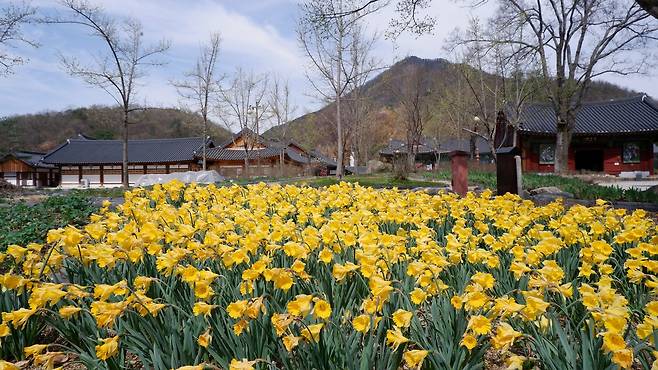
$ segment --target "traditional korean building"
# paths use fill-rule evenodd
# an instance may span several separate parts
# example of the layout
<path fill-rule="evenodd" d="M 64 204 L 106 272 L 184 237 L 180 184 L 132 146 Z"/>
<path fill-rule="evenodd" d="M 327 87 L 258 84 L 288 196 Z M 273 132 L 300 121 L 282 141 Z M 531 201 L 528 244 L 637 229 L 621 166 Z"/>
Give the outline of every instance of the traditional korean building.
<path fill-rule="evenodd" d="M 322 165 L 321 161 L 300 145 L 292 141 L 280 142 L 266 139 L 250 130 L 244 129 L 223 143 L 207 151 L 207 169 L 215 170 L 221 175 L 226 177 L 257 176 L 296 176 L 315 173 L 315 168 Z M 246 158 L 249 167 L 248 174 L 245 168 Z M 196 158 L 201 159 L 201 153 L 197 152 Z"/>
<path fill-rule="evenodd" d="M 584 104 L 577 114 L 572 142 L 569 149 L 568 166 L 572 172 L 601 172 L 614 175 L 639 173 L 646 175 L 654 173 L 654 143 L 658 141 L 658 104 L 646 94 L 629 98 Z M 516 146 L 520 148 L 524 170 L 531 172 L 553 172 L 555 160 L 556 116 L 552 107 L 548 104 L 533 104 L 526 107 L 521 115 L 517 136 L 507 131 L 504 146 L 512 146 L 511 139 L 516 136 Z"/>
<path fill-rule="evenodd" d="M 491 162 L 492 158 L 490 147 L 483 138 L 477 136 L 472 139 L 447 138 L 443 140 L 435 140 L 428 138 L 423 138 L 418 145 L 414 148 L 416 152 L 415 162 L 417 167 L 426 166 L 433 169 L 437 162 L 449 159 L 449 153 L 453 151 L 464 151 L 471 154 L 472 159 L 485 162 Z M 405 141 L 393 139 L 391 139 L 386 147 L 379 151 L 380 158 L 383 162 L 392 163 L 396 157 L 406 157 L 408 150 L 408 146 Z"/>
<path fill-rule="evenodd" d="M 18 151 L 6 155 L 0 159 L 0 177 L 12 185 L 23 187 L 53 187 L 59 185 L 60 177 L 59 169 L 54 165 L 43 163 L 42 158 L 46 153 L 29 151 Z"/>
<path fill-rule="evenodd" d="M 76 186 L 87 181 L 90 186 L 121 186 L 122 179 L 123 142 L 119 140 L 96 140 L 80 135 L 78 137 L 70 139 L 44 156 L 42 162 L 57 167 L 61 173 L 61 186 Z M 177 172 L 191 171 L 200 169 L 199 161 L 196 155 L 201 152 L 203 144 L 212 148 L 213 142 L 199 137 L 186 138 L 129 140 L 128 147 L 128 157 L 129 183 L 133 184 L 142 174 L 167 174 Z"/>

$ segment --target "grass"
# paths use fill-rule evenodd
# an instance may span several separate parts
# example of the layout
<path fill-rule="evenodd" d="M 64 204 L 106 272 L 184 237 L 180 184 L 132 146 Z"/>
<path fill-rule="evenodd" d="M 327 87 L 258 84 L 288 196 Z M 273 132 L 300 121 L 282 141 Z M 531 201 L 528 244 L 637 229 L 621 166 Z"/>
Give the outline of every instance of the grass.
<path fill-rule="evenodd" d="M 124 196 L 125 189 L 122 187 L 113 187 L 109 188 L 100 188 L 78 189 L 70 190 L 70 194 L 78 195 L 84 197 L 90 197 L 113 198 L 119 198 Z"/>
<path fill-rule="evenodd" d="M 554 186 L 566 192 L 573 194 L 575 198 L 591 200 L 600 199 L 611 201 L 622 201 L 639 202 L 658 203 L 658 194 L 646 191 L 641 191 L 633 189 L 626 190 L 614 187 L 603 186 L 589 183 L 577 178 L 572 178 L 553 175 L 547 175 L 531 173 L 523 174 L 523 185 L 524 189 L 529 190 L 542 187 Z M 474 171 L 469 171 L 469 183 L 479 185 L 485 188 L 496 189 L 496 174 L 492 172 Z M 450 180 L 451 176 L 450 171 L 441 171 L 424 174 L 428 178 L 446 180 Z"/>
<path fill-rule="evenodd" d="M 0 251 L 4 251 L 8 245 L 15 244 L 24 245 L 31 242 L 41 243 L 45 241 L 48 230 L 65 226 L 70 224 L 79 226 L 88 222 L 88 216 L 97 209 L 92 204 L 89 197 L 76 191 L 65 195 L 49 197 L 39 203 L 32 205 L 22 202 L 11 204 L 0 208 Z"/>

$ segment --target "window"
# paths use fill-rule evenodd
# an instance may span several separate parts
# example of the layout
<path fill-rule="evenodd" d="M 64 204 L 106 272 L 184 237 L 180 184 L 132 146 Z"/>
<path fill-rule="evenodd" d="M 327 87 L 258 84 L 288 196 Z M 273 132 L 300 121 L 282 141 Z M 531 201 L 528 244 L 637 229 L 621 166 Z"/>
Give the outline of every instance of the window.
<path fill-rule="evenodd" d="M 540 144 L 539 147 L 539 164 L 554 164 L 555 160 L 555 144 L 550 143 L 546 143 L 544 144 Z"/>
<path fill-rule="evenodd" d="M 622 151 L 622 158 L 624 163 L 640 163 L 640 145 L 637 143 L 624 143 Z"/>

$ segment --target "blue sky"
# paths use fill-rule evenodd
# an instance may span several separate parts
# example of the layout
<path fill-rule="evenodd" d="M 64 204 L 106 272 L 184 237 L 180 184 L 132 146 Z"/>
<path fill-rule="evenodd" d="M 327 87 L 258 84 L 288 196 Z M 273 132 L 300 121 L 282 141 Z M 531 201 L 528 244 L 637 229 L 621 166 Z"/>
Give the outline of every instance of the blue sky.
<path fill-rule="evenodd" d="M 200 43 L 208 39 L 211 32 L 218 31 L 222 34 L 222 47 L 219 70 L 229 75 L 238 66 L 256 73 L 274 73 L 290 82 L 298 115 L 316 109 L 319 104 L 303 73 L 307 63 L 298 47 L 294 34 L 297 0 L 95 0 L 96 4 L 102 5 L 109 13 L 118 17 L 133 17 L 143 22 L 145 42 L 154 42 L 163 38 L 171 41 L 171 48 L 163 59 L 169 62 L 164 66 L 151 70 L 138 90 L 137 101 L 153 106 L 178 106 L 182 104 L 170 82 L 179 78 L 195 63 Z M 83 60 L 88 59 L 102 44 L 79 27 L 68 25 L 37 25 L 26 28 L 30 37 L 42 45 L 37 49 L 20 47 L 17 51 L 29 58 L 29 63 L 17 67 L 14 74 L 0 79 L 0 116 L 58 110 L 95 104 L 109 105 L 114 102 L 103 91 L 88 86 L 64 72 L 59 62 L 58 53 L 77 56 Z M 418 38 L 405 34 L 394 44 L 387 40 L 381 39 L 374 50 L 376 55 L 386 66 L 410 54 L 426 58 L 448 57 L 442 47 L 445 37 L 457 27 L 465 25 L 472 16 L 486 16 L 491 8 L 471 9 L 451 0 L 435 0 L 429 13 L 439 21 L 435 33 Z M 610 81 L 658 97 L 658 71 L 653 75 L 618 77 L 606 77 Z M 392 8 L 368 18 L 368 32 L 384 32 L 392 13 Z M 44 13 L 58 8 L 57 0 L 32 0 Z"/>

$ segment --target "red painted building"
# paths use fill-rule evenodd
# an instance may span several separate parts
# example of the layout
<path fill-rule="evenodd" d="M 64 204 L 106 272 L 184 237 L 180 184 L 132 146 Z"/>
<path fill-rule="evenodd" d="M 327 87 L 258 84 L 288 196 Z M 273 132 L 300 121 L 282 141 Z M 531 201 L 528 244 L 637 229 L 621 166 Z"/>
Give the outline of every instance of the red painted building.
<path fill-rule="evenodd" d="M 569 149 L 569 169 L 574 172 L 602 172 L 618 176 L 623 172 L 635 172 L 654 173 L 654 143 L 658 141 L 658 104 L 645 94 L 636 97 L 584 104 L 577 114 L 576 124 L 571 145 Z M 502 140 L 507 142 L 501 146 L 508 146 L 512 144 L 512 138 L 516 137 L 515 145 L 520 147 L 524 172 L 554 172 L 556 130 L 556 116 L 552 107 L 548 104 L 532 104 L 525 108 L 521 115 L 519 127 L 516 135 L 511 135 L 509 130 Z"/>

